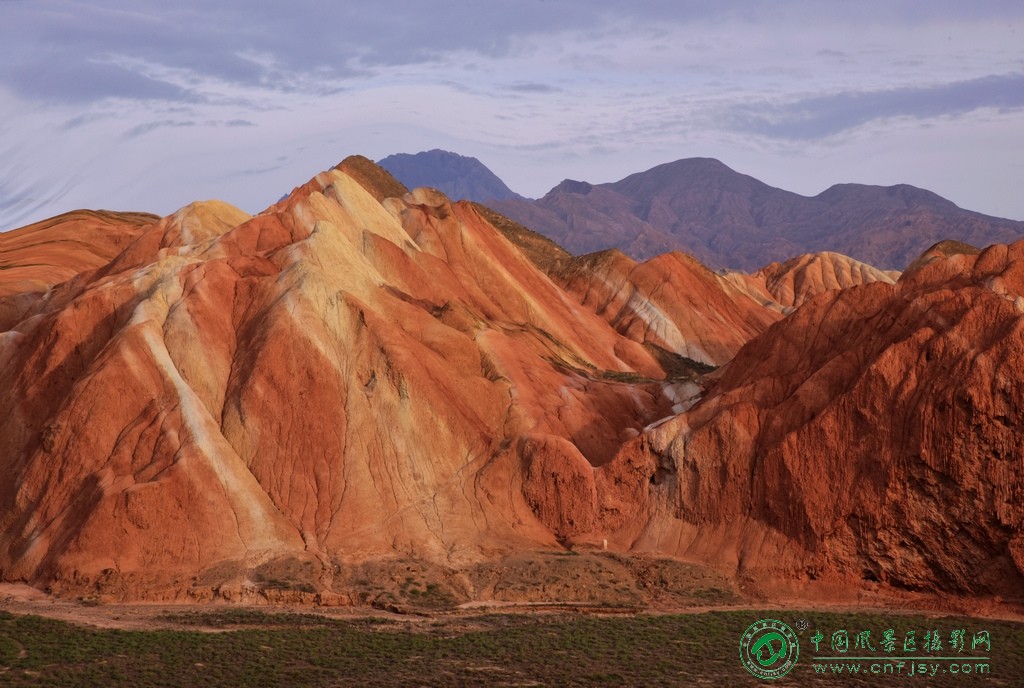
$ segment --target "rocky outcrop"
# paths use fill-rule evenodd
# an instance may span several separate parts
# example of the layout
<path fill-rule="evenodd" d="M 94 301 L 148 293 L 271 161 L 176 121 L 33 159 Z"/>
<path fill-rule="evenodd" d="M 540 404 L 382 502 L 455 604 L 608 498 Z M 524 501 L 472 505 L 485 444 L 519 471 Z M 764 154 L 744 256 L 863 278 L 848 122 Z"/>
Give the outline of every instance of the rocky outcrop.
<path fill-rule="evenodd" d="M 616 530 L 615 543 L 715 561 L 761 581 L 837 581 L 850 590 L 884 584 L 914 590 L 1020 597 L 1024 584 L 1024 461 L 1020 440 L 1024 419 L 1024 390 L 1018 382 L 1024 366 L 1024 242 L 989 247 L 978 255 L 958 254 L 936 259 L 904 274 L 897 284 L 879 282 L 818 295 L 744 347 L 723 370 L 699 405 L 652 428 L 630 443 L 598 474 L 598 527 Z"/>
<path fill-rule="evenodd" d="M 680 253 L 667 253 L 640 264 L 615 250 L 579 257 L 565 263 L 555 274 L 558 281 L 586 307 L 601 316 L 619 332 L 630 339 L 706 366 L 718 366 L 730 360 L 743 344 L 782 317 L 780 309 L 768 299 L 760 300 L 728 279 L 712 272 L 691 257 Z"/>
<path fill-rule="evenodd" d="M 765 289 L 778 303 L 786 307 L 799 306 L 806 300 L 822 292 L 844 289 L 853 286 L 875 282 L 894 283 L 899 277 L 900 273 L 896 271 L 883 271 L 843 255 L 831 252 L 805 254 L 781 263 L 773 263 L 757 271 L 752 277 L 764 283 Z"/>
<path fill-rule="evenodd" d="M 906 268 L 907 271 L 912 271 L 921 266 L 938 259 L 942 259 L 961 254 L 968 255 L 977 255 L 982 251 L 974 246 L 960 241 L 952 240 L 943 240 L 933 245 L 926 250 L 910 264 Z"/>

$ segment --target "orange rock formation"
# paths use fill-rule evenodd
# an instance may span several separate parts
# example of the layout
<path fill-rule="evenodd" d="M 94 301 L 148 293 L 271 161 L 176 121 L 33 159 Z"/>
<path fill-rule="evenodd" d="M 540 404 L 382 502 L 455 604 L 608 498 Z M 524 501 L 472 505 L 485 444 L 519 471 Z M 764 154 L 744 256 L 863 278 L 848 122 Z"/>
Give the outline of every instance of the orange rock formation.
<path fill-rule="evenodd" d="M 718 366 L 730 360 L 742 345 L 781 317 L 780 310 L 767 298 L 762 299 L 748 289 L 712 272 L 690 256 L 676 252 L 664 254 L 639 264 L 619 251 L 611 250 L 576 258 L 562 267 L 556 274 L 563 286 L 585 306 L 602 316 L 619 332 L 635 341 L 649 344 L 707 365 Z"/>
<path fill-rule="evenodd" d="M 410 192 L 363 158 L 350 158 L 255 217 L 220 202 L 195 203 L 166 218 L 76 214 L 0 236 L 0 257 L 48 266 L 7 281 L 0 303 L 0 418 L 0 576 L 65 595 L 97 594 L 119 599 L 234 599 L 273 589 L 333 601 L 351 600 L 351 581 L 375 562 L 411 562 L 409 570 L 433 570 L 464 597 L 510 595 L 497 576 L 473 568 L 505 558 L 524 570 L 540 565 L 521 553 L 581 546 L 700 560 L 734 574 L 780 581 L 825 580 L 964 593 L 1011 593 L 1024 583 L 1024 487 L 1019 432 L 1022 422 L 1024 243 L 992 247 L 978 254 L 938 250 L 898 279 L 835 255 L 810 256 L 748 276 L 714 274 L 684 254 L 669 254 L 638 264 L 615 251 L 575 258 L 493 213 L 422 188 Z"/>
<path fill-rule="evenodd" d="M 334 574 L 353 561 L 403 556 L 457 566 L 521 547 L 556 547 L 563 532 L 586 526 L 572 515 L 574 498 L 562 499 L 548 467 L 556 463 L 592 486 L 593 470 L 654 418 L 668 414 L 677 396 L 654 355 L 575 303 L 473 208 L 426 190 L 391 198 L 372 169 L 356 160 L 319 176 L 255 218 L 218 201 L 191 205 L 147 228 L 108 265 L 39 295 L 0 341 L 0 385 L 18 392 L 0 400 L 0 462 L 8 479 L 0 489 L 0 568 L 4 577 L 68 592 L 99 589 L 121 597 L 203 596 L 245 585 L 276 569 L 291 572 L 306 588 L 330 591 Z"/>
<path fill-rule="evenodd" d="M 0 233 L 0 330 L 6 330 L 25 315 L 24 308 L 36 298 L 32 295 L 41 292 L 82 272 L 102 267 L 140 235 L 144 227 L 158 222 L 159 217 L 143 213 L 125 213 L 81 210 L 68 213 L 18 229 Z"/>
<path fill-rule="evenodd" d="M 881 282 L 820 294 L 743 348 L 718 376 L 700 404 L 637 437 L 603 468 L 598 480 L 600 524 L 617 530 L 616 543 L 625 546 L 716 560 L 742 573 L 781 580 L 833 580 L 856 586 L 886 583 L 908 589 L 1019 597 L 1024 585 L 1024 489 L 1020 428 L 1024 422 L 1024 389 L 1019 383 L 1024 363 L 1024 242 L 989 247 L 978 255 L 950 254 L 906 272 L 896 284 Z"/>
<path fill-rule="evenodd" d="M 782 263 L 773 263 L 754 273 L 753 277 L 763 283 L 776 302 L 788 307 L 799 306 L 806 300 L 821 292 L 839 290 L 858 285 L 876 282 L 894 283 L 899 277 L 899 271 L 883 271 L 844 255 L 832 252 L 802 255 Z"/>

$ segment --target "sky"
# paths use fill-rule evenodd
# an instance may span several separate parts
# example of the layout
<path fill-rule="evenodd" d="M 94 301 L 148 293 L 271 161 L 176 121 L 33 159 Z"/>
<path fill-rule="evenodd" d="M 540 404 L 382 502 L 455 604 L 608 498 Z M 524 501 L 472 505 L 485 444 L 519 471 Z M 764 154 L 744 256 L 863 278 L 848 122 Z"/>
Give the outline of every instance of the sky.
<path fill-rule="evenodd" d="M 390 0 L 333 2 L 225 0 L 126 1 L 0 0 L 0 231 L 80 207 L 169 213 L 195 200 L 220 198 L 253 214 L 352 153 L 374 158 L 439 148 L 479 158 L 516 192 L 539 198 L 564 178 L 604 183 L 686 156 L 712 157 L 774 186 L 812 196 L 836 183 L 911 184 L 931 190 L 970 210 L 1024 220 L 1024 3 L 1016 0 L 699 1 L 688 0 Z"/>

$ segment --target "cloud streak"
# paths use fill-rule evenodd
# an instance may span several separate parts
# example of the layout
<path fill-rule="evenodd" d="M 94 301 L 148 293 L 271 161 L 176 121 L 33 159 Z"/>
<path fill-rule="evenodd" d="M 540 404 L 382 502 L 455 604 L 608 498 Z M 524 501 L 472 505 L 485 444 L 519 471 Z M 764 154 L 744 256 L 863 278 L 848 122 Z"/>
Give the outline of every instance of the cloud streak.
<path fill-rule="evenodd" d="M 911 87 L 863 92 L 847 92 L 807 98 L 781 104 L 761 103 L 736 108 L 729 116 L 730 125 L 737 129 L 767 136 L 798 140 L 809 140 L 831 136 L 880 119 L 903 117 L 926 119 L 960 115 L 984 108 L 1011 110 L 1024 108 L 1024 73 L 987 76 L 970 80 L 924 87 Z"/>
<path fill-rule="evenodd" d="M 141 75 L 112 63 L 120 56 L 250 88 L 298 90 L 320 83 L 370 77 L 396 67 L 442 63 L 460 54 L 498 60 L 517 57 L 537 43 L 568 34 L 610 40 L 639 33 L 663 51 L 674 49 L 667 37 L 674 26 L 700 30 L 727 24 L 768 28 L 776 15 L 794 21 L 825 21 L 853 26 L 871 24 L 864 17 L 879 15 L 905 28 L 920 22 L 949 20 L 965 14 L 962 3 L 934 0 L 926 8 L 911 2 L 863 0 L 853 9 L 834 6 L 828 10 L 798 2 L 777 2 L 769 12 L 750 0 L 724 0 L 714 3 L 680 0 L 641 0 L 627 4 L 581 0 L 494 0 L 485 6 L 452 0 L 423 3 L 416 0 L 386 0 L 372 4 L 348 3 L 332 6 L 310 0 L 281 4 L 225 0 L 218 2 L 138 0 L 129 6 L 109 1 L 39 0 L 4 4 L 0 22 L 18 30 L 5 32 L 5 65 L 0 68 L 0 82 L 27 98 L 78 103 L 110 97 L 182 99 L 188 90 Z M 993 12 L 1021 16 L 1022 10 L 1004 2 L 972 3 L 969 14 L 979 18 Z M 592 53 L 584 58 L 592 63 L 604 56 Z M 820 50 L 841 53 L 827 45 Z"/>
<path fill-rule="evenodd" d="M 162 121 L 149 122 L 138 125 L 128 130 L 124 135 L 125 139 L 130 139 L 142 136 L 160 128 L 170 128 L 193 127 L 197 124 L 193 121 L 160 120 Z"/>
<path fill-rule="evenodd" d="M 547 84 L 532 82 L 518 82 L 504 87 L 509 92 L 531 94 L 542 94 L 559 93 L 564 92 L 564 89 Z"/>

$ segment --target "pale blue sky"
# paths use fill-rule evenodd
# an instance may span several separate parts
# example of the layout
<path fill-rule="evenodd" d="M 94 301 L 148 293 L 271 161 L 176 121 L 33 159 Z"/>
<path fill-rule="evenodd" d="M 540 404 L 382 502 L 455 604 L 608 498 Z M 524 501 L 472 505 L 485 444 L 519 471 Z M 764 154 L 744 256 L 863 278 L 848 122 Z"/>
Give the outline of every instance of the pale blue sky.
<path fill-rule="evenodd" d="M 144 210 L 165 214 L 193 200 L 219 197 L 254 213 L 350 153 L 378 159 L 393 153 L 442 148 L 477 157 L 520 194 L 539 196 L 564 178 L 606 182 L 680 157 L 709 156 L 781 188 L 812 195 L 837 182 L 908 183 L 928 188 L 969 209 L 1024 220 L 1024 4 L 1018 2 L 886 1 L 834 2 L 662 1 L 605 2 L 585 0 L 309 2 L 265 3 L 182 0 L 84 3 L 67 0 L 0 0 L 0 230 L 80 207 Z"/>

